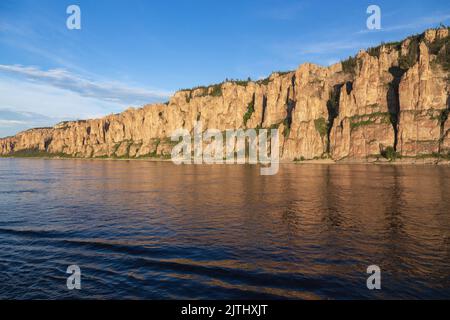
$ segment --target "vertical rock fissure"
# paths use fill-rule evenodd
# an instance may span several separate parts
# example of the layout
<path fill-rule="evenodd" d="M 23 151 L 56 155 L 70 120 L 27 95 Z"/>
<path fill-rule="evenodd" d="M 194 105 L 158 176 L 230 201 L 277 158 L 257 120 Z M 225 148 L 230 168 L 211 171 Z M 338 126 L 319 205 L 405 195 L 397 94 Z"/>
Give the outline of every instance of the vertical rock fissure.
<path fill-rule="evenodd" d="M 44 144 L 44 148 L 47 153 L 49 151 L 49 147 L 53 139 L 53 137 L 52 137 L 45 139 Z"/>
<path fill-rule="evenodd" d="M 265 116 L 267 105 L 267 97 L 264 93 L 263 97 L 262 106 L 262 113 L 260 125 L 261 129 L 263 126 L 263 124 L 265 120 Z"/>
<path fill-rule="evenodd" d="M 296 106 L 296 102 L 293 98 L 292 100 L 290 95 L 291 91 L 291 88 L 289 87 L 287 92 L 286 103 L 286 116 L 284 122 L 283 121 L 284 126 L 283 133 L 284 138 L 281 151 L 281 154 L 283 157 L 284 153 L 286 140 L 288 139 L 290 134 L 292 123 L 292 113 Z M 295 86 L 293 86 L 292 89 L 293 94 L 292 96 L 295 97 L 294 92 L 295 94 Z"/>
<path fill-rule="evenodd" d="M 450 110 L 450 94 L 447 98 L 447 102 L 446 109 L 443 110 L 440 115 L 440 137 L 438 147 L 438 153 L 441 154 L 442 152 L 442 144 L 445 138 L 447 132 L 445 130 L 445 126 L 449 116 Z"/>
<path fill-rule="evenodd" d="M 108 121 L 104 123 L 103 128 L 103 135 L 106 137 L 107 132 L 108 133 L 110 125 L 109 121 Z"/>
<path fill-rule="evenodd" d="M 402 77 L 405 72 L 405 70 L 399 67 L 391 67 L 388 72 L 393 76 L 393 80 L 388 84 L 387 101 L 388 109 L 390 116 L 390 121 L 394 131 L 394 151 L 397 151 L 398 139 L 398 127 L 400 108 L 399 86 Z"/>
<path fill-rule="evenodd" d="M 288 88 L 288 92 L 286 102 L 286 116 L 284 121 L 285 129 L 285 131 L 287 127 L 287 131 L 284 132 L 284 136 L 287 137 L 289 134 L 291 128 L 292 122 L 292 113 L 295 108 L 296 104 L 296 101 L 290 98 L 290 88 Z"/>
<path fill-rule="evenodd" d="M 285 106 L 286 104 L 286 116 L 283 122 L 284 126 L 283 135 L 285 139 L 286 140 L 289 136 L 292 124 L 292 114 L 296 106 L 295 93 L 295 88 L 296 90 L 295 83 L 296 79 L 295 74 L 294 74 L 291 79 L 291 86 L 288 87 L 287 92 Z M 284 148 L 284 142 L 283 144 L 283 150 Z"/>
<path fill-rule="evenodd" d="M 334 121 L 339 114 L 339 106 L 340 100 L 341 90 L 344 84 L 338 84 L 333 87 L 331 91 L 329 100 L 327 102 L 327 106 L 328 118 L 327 127 L 326 154 L 330 154 L 331 150 L 331 146 L 330 137 L 331 133 L 334 123 Z M 347 94 L 351 93 L 352 87 L 352 82 L 347 82 L 346 85 Z"/>
<path fill-rule="evenodd" d="M 296 75 L 294 74 L 291 79 L 291 85 L 293 89 L 292 94 L 293 92 L 293 97 L 297 96 L 296 95 Z"/>
<path fill-rule="evenodd" d="M 257 94 L 253 93 L 252 98 L 252 100 L 248 103 L 246 112 L 243 117 L 243 123 L 244 127 L 247 127 L 247 123 L 252 117 L 255 111 L 255 105 L 256 95 Z"/>

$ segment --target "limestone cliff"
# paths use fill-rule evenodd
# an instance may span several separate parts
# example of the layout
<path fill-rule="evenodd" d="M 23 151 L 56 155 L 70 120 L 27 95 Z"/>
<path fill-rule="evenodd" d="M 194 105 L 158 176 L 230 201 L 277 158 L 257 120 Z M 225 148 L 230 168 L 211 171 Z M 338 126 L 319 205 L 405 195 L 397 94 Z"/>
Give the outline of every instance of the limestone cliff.
<path fill-rule="evenodd" d="M 425 156 L 448 157 L 450 150 L 450 121 L 448 117 L 450 106 L 449 62 L 450 40 L 448 28 L 429 30 L 420 35 L 410 37 L 401 42 L 386 44 L 360 52 L 355 57 L 328 67 L 323 67 L 307 63 L 292 72 L 274 73 L 268 78 L 260 81 L 229 81 L 215 85 L 176 92 L 167 104 L 148 105 L 138 109 L 131 108 L 121 113 L 98 119 L 60 123 L 52 128 L 33 129 L 0 140 L 0 155 L 18 155 L 30 153 L 80 157 L 121 157 L 132 158 L 168 156 L 173 145 L 169 138 L 172 132 L 179 128 L 192 129 L 195 122 L 201 119 L 204 129 L 213 128 L 221 130 L 243 128 L 278 128 L 282 140 L 280 144 L 280 155 L 284 160 L 330 158 L 335 160 L 350 159 L 369 159 L 379 157 L 416 157 Z"/>

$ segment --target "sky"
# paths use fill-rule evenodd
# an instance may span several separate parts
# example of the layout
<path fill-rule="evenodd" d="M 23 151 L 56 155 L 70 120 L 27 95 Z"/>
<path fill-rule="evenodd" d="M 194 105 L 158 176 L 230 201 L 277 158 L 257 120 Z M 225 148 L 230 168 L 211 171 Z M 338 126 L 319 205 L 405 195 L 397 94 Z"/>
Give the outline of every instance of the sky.
<path fill-rule="evenodd" d="M 363 49 L 384 42 L 399 40 L 440 24 L 450 25 L 450 0 L 373 1 L 353 0 L 326 1 L 274 0 L 80 0 L 0 0 L 0 137 L 7 136 L 32 127 L 50 126 L 60 121 L 98 117 L 122 111 L 131 106 L 138 107 L 148 103 L 167 101 L 172 93 L 180 89 L 220 82 L 226 79 L 261 79 L 276 71 L 295 70 L 301 63 L 311 62 L 323 65 L 330 65 Z M 368 5 L 378 5 L 381 10 L 381 30 L 369 30 L 366 25 Z M 81 29 L 69 30 L 65 24 L 70 15 L 66 11 L 69 5 L 78 5 L 81 12 Z"/>

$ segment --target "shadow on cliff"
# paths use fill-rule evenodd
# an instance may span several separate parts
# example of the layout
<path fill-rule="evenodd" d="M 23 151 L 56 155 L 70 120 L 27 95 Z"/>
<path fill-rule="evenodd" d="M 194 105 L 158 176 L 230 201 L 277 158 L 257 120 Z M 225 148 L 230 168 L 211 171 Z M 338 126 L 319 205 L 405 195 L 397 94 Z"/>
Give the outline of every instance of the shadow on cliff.
<path fill-rule="evenodd" d="M 393 80 L 388 84 L 389 86 L 387 93 L 387 100 L 388 110 L 390 114 L 390 121 L 392 125 L 394 132 L 394 150 L 397 151 L 398 137 L 398 125 L 400 108 L 399 91 L 399 85 L 402 77 L 406 71 L 399 67 L 389 67 L 389 73 L 393 76 Z"/>
<path fill-rule="evenodd" d="M 446 109 L 443 110 L 440 115 L 440 135 L 438 151 L 441 155 L 443 152 L 442 147 L 442 143 L 443 143 L 448 131 L 445 130 L 446 123 L 448 120 L 449 115 L 450 111 L 450 93 L 447 97 L 446 105 Z"/>
<path fill-rule="evenodd" d="M 327 138 L 326 153 L 330 155 L 331 148 L 330 137 L 332 129 L 333 128 L 335 119 L 339 116 L 340 101 L 341 91 L 345 84 L 346 94 L 349 95 L 353 89 L 353 82 L 348 82 L 335 85 L 334 85 L 330 93 L 329 101 L 328 99 L 327 104 L 328 117 L 327 132 Z"/>

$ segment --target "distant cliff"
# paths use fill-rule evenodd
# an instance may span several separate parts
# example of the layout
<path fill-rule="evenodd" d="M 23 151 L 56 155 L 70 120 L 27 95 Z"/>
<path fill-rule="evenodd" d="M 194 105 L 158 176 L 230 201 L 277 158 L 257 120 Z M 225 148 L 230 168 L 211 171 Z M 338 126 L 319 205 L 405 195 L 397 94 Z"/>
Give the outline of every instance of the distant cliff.
<path fill-rule="evenodd" d="M 272 74 L 269 78 L 258 81 L 229 81 L 215 85 L 176 92 L 167 104 L 154 104 L 98 119 L 60 123 L 52 128 L 31 129 L 8 138 L 0 139 L 0 155 L 50 155 L 80 157 L 110 157 L 115 158 L 164 157 L 169 155 L 173 144 L 168 138 L 175 129 L 182 127 L 191 130 L 196 120 L 201 120 L 204 129 L 213 128 L 221 130 L 243 128 L 278 128 L 280 135 L 280 157 L 286 160 L 302 160 L 328 158 L 336 160 L 408 157 L 425 157 L 448 158 L 450 153 L 450 121 L 448 117 L 450 106 L 450 85 L 449 76 L 450 40 L 448 28 L 430 29 L 423 34 L 410 37 L 401 42 L 386 44 L 360 52 L 355 57 L 328 67 L 323 67 L 308 63 L 291 72 Z"/>

